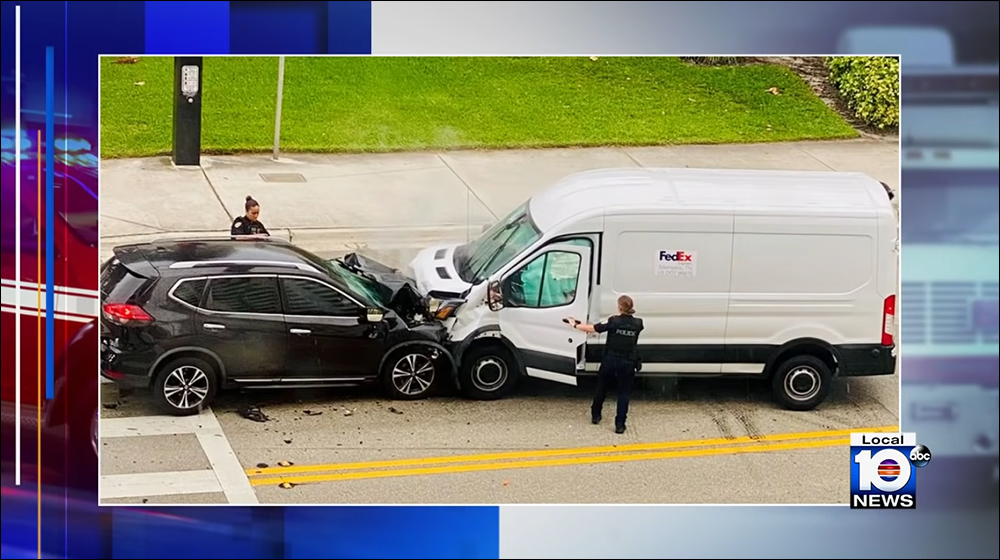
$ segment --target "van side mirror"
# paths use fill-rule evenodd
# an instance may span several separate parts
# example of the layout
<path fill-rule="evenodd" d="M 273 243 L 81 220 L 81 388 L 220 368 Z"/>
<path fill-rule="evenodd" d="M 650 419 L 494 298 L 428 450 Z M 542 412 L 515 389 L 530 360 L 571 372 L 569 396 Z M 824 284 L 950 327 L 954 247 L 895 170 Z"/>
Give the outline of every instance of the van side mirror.
<path fill-rule="evenodd" d="M 374 324 L 379 323 L 383 320 L 384 316 L 383 310 L 376 308 L 368 308 L 363 310 L 361 320 L 365 322 Z"/>
<path fill-rule="evenodd" d="M 500 282 L 498 281 L 493 281 L 488 284 L 488 293 L 487 297 L 489 309 L 492 311 L 500 311 L 503 307 L 503 299 Z"/>

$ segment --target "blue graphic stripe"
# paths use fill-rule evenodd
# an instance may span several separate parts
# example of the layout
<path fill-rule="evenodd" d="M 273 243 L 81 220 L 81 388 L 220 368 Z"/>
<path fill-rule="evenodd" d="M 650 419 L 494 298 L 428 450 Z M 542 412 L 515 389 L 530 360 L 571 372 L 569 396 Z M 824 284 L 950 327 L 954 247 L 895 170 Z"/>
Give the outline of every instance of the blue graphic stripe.
<path fill-rule="evenodd" d="M 154 55 L 209 55 L 230 53 L 230 1 L 167 1 L 145 1 L 145 54 Z"/>
<path fill-rule="evenodd" d="M 426 558 L 449 559 L 495 559 L 500 557 L 499 508 L 478 506 L 383 506 L 379 507 L 295 507 L 285 509 L 284 540 L 284 559 L 324 558 Z M 399 538 L 399 527 L 420 528 L 406 532 L 406 538 Z"/>
<path fill-rule="evenodd" d="M 331 54 L 371 54 L 372 48 L 372 7 L 370 1 L 349 1 L 327 1 L 328 7 L 326 53 Z"/>
<path fill-rule="evenodd" d="M 309 55 L 325 53 L 327 38 L 327 22 L 328 14 L 327 1 L 297 1 L 289 0 L 283 2 L 231 1 L 231 53 L 236 54 Z"/>
<path fill-rule="evenodd" d="M 54 286 L 54 274 L 55 270 L 54 259 L 55 248 L 54 243 L 54 174 L 55 142 L 54 123 L 55 87 L 55 47 L 47 46 L 45 50 L 45 132 L 44 136 L 45 164 L 45 241 L 46 252 L 45 257 L 46 298 L 45 321 L 45 356 L 46 376 L 45 391 L 46 399 L 54 399 L 54 313 L 55 309 Z"/>

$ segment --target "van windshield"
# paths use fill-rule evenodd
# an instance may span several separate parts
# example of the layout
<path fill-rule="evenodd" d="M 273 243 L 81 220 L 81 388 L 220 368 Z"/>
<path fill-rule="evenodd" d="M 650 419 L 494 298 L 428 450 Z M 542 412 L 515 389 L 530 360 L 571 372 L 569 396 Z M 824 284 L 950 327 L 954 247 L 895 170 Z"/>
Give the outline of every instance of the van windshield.
<path fill-rule="evenodd" d="M 902 187 L 900 195 L 902 243 L 969 245 L 997 245 L 1000 238 L 998 234 L 998 198 L 998 169 L 956 169 L 904 170 L 902 174 Z"/>
<path fill-rule="evenodd" d="M 477 284 L 490 276 L 538 240 L 541 235 L 530 214 L 529 203 L 525 202 L 477 238 L 455 249 L 454 264 L 459 277 L 466 283 Z"/>

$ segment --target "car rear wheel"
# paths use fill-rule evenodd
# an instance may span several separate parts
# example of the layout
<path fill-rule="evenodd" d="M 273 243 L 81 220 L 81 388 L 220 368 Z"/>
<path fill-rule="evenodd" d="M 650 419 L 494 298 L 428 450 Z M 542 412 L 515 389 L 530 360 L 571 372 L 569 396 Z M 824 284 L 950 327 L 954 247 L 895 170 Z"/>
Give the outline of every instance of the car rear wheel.
<path fill-rule="evenodd" d="M 429 397 L 436 387 L 438 372 L 438 353 L 432 348 L 416 345 L 401 349 L 392 353 L 386 361 L 382 375 L 384 385 L 392 398 L 399 400 L 417 400 Z"/>
<path fill-rule="evenodd" d="M 183 357 L 172 361 L 161 369 L 154 384 L 154 397 L 162 410 L 167 414 L 174 416 L 186 416 L 199 414 L 202 410 L 210 406 L 217 392 L 217 378 L 214 370 L 208 362 L 194 357 Z"/>

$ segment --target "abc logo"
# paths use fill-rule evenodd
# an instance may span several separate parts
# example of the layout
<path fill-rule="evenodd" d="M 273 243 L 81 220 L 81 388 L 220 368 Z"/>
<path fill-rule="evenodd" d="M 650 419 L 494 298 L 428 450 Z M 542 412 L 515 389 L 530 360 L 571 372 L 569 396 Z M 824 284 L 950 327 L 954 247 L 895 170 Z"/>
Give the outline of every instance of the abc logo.
<path fill-rule="evenodd" d="M 932 458 L 930 450 L 925 445 L 917 445 L 910 451 L 909 458 L 915 467 L 921 468 L 926 466 Z"/>

